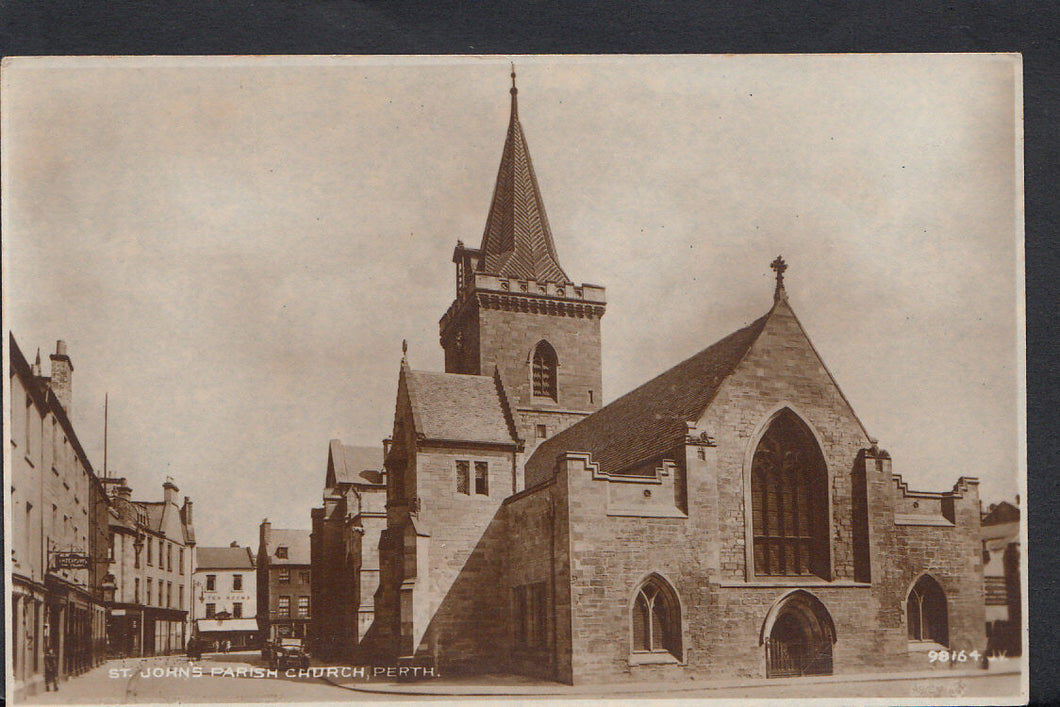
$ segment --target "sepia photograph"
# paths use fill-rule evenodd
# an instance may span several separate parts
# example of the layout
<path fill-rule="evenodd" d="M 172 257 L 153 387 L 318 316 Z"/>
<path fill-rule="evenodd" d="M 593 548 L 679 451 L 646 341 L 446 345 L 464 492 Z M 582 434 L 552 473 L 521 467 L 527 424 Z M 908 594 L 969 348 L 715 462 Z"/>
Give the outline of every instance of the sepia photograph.
<path fill-rule="evenodd" d="M 7 57 L 0 68 L 0 202 L 4 344 L 5 692 L 12 704 L 170 704 L 573 699 L 734 701 L 774 698 L 888 704 L 1026 704 L 1028 695 L 1022 58 L 1017 54 Z"/>

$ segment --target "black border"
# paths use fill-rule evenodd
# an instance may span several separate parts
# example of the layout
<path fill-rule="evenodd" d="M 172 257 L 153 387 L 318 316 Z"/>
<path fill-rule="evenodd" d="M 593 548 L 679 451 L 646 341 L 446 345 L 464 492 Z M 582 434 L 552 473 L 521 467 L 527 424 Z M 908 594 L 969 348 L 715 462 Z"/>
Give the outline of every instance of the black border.
<path fill-rule="evenodd" d="M 1056 75 L 1060 3 L 1020 0 L 849 2 L 775 2 L 724 0 L 714 3 L 656 0 L 563 3 L 539 1 L 520 3 L 409 2 L 266 0 L 169 2 L 118 0 L 0 0 L 0 53 L 4 55 L 284 54 L 753 53 L 908 52 L 1021 52 L 1024 57 L 1028 420 L 1028 490 L 1024 505 L 1029 517 L 1031 613 L 1031 692 L 1034 703 L 1060 701 L 1053 659 L 1057 604 L 1052 591 L 1060 583 L 1059 558 L 1051 549 L 1060 531 L 1056 416 L 1058 368 L 1053 331 L 1060 294 L 1055 280 L 1057 216 L 1058 110 Z"/>

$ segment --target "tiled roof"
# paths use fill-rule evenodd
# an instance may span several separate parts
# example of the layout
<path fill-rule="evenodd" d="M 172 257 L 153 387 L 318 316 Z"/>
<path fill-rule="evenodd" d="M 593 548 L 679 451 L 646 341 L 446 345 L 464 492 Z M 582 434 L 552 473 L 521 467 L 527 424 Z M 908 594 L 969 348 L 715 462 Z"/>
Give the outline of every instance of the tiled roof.
<path fill-rule="evenodd" d="M 761 332 L 769 314 L 726 337 L 623 396 L 538 446 L 527 463 L 527 468 L 536 470 L 535 478 L 549 477 L 557 455 L 566 452 L 589 452 L 603 473 L 621 473 L 641 462 L 652 460 L 679 445 L 688 433 L 686 422 L 696 420 L 714 397 L 723 381 L 730 375 Z"/>
<path fill-rule="evenodd" d="M 310 531 L 297 529 L 272 529 L 269 534 L 266 550 L 269 556 L 269 564 L 310 565 Z M 280 547 L 288 547 L 287 559 L 276 557 L 276 550 Z"/>
<path fill-rule="evenodd" d="M 201 547 L 196 550 L 196 564 L 198 569 L 253 569 L 254 565 L 249 547 Z"/>
<path fill-rule="evenodd" d="M 494 377 L 471 375 L 414 371 L 405 367 L 404 372 L 417 433 L 428 439 L 514 444 Z"/>
<path fill-rule="evenodd" d="M 558 258 L 524 134 L 518 118 L 516 91 L 513 86 L 511 116 L 494 192 L 481 246 L 483 257 L 479 270 L 492 274 L 516 278 L 563 284 L 572 283 L 559 265 Z"/>
<path fill-rule="evenodd" d="M 340 440 L 335 439 L 330 441 L 329 453 L 335 476 L 334 483 L 382 484 L 383 480 L 381 472 L 383 465 L 383 452 L 381 447 L 352 446 L 342 444 Z"/>

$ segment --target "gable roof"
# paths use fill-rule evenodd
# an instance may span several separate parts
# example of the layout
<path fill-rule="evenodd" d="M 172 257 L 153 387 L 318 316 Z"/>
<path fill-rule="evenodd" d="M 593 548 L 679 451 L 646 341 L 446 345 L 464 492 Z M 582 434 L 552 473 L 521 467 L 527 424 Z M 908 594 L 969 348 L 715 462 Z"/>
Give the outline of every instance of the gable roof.
<path fill-rule="evenodd" d="M 1009 522 L 986 526 L 981 527 L 981 538 L 987 550 L 1000 550 L 1015 542 L 1019 542 L 1020 528 L 1020 523 L 1018 520 Z"/>
<path fill-rule="evenodd" d="M 442 441 L 458 441 L 515 445 L 496 378 L 488 376 L 413 371 L 403 362 L 402 371 L 412 411 L 416 432 L 427 440 Z"/>
<path fill-rule="evenodd" d="M 291 565 L 307 565 L 311 564 L 310 553 L 310 531 L 297 529 L 270 529 L 265 550 L 268 555 L 268 564 Z M 287 558 L 278 558 L 275 551 L 280 547 L 288 547 Z"/>
<path fill-rule="evenodd" d="M 482 259 L 479 270 L 500 276 L 564 284 L 573 284 L 560 266 L 526 141 L 517 113 L 517 90 L 514 85 L 514 72 L 509 126 L 481 247 Z"/>
<path fill-rule="evenodd" d="M 163 529 L 162 524 L 166 503 L 163 501 L 140 501 L 139 503 L 144 507 L 147 513 L 148 529 L 161 533 Z"/>
<path fill-rule="evenodd" d="M 981 525 L 986 526 L 1011 522 L 1020 520 L 1020 508 L 1006 501 L 1002 501 L 991 508 L 981 519 Z"/>
<path fill-rule="evenodd" d="M 196 569 L 254 569 L 254 563 L 250 548 L 246 547 L 203 547 L 196 550 Z"/>
<path fill-rule="evenodd" d="M 527 463 L 527 469 L 536 469 L 538 478 L 550 476 L 556 457 L 565 451 L 589 452 L 603 473 L 620 473 L 638 463 L 658 457 L 682 443 L 688 432 L 687 422 L 696 420 L 713 399 L 724 380 L 731 374 L 763 330 L 771 312 L 678 364 L 539 445 Z"/>
<path fill-rule="evenodd" d="M 382 474 L 383 462 L 382 448 L 374 447 L 343 445 L 339 439 L 332 439 L 329 444 L 329 461 L 325 487 L 332 488 L 339 484 L 367 484 L 380 485 L 384 483 Z"/>

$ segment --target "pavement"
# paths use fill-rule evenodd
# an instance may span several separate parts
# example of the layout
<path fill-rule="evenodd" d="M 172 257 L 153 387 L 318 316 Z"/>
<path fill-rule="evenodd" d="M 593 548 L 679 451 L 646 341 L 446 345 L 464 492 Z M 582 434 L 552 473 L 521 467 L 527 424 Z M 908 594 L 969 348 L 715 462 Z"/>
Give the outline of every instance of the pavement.
<path fill-rule="evenodd" d="M 911 696 L 973 696 L 1018 698 L 1021 672 L 1019 659 L 995 662 L 987 669 L 941 669 L 904 673 L 877 673 L 762 679 L 701 680 L 644 682 L 613 682 L 598 684 L 570 685 L 511 675 L 487 675 L 453 678 L 444 677 L 424 679 L 417 682 L 371 681 L 360 679 L 337 680 L 326 677 L 321 678 L 339 687 L 364 694 L 388 694 L 393 696 L 449 698 L 466 697 L 565 697 L 569 698 L 704 697 L 772 696 L 789 697 L 795 694 L 811 697 L 844 696 L 866 697 Z"/>
<path fill-rule="evenodd" d="M 815 697 L 878 698 L 983 697 L 997 704 L 1018 702 L 1021 680 L 1019 659 L 993 662 L 989 669 L 938 669 L 920 672 L 821 676 L 763 680 L 624 682 L 573 686 L 512 675 L 484 675 L 469 677 L 439 677 L 410 682 L 382 679 L 335 677 L 335 673 L 357 675 L 355 666 L 315 666 L 307 673 L 282 671 L 270 677 L 253 674 L 265 670 L 258 651 L 226 654 L 206 654 L 201 661 L 190 661 L 182 655 L 108 661 L 82 676 L 61 682 L 59 692 L 40 693 L 24 700 L 25 704 L 64 704 L 197 703 L 336 702 L 527 698 L 602 698 L 606 699 Z M 364 667 L 361 674 L 371 674 L 374 668 Z M 197 666 L 200 676 L 187 675 Z"/>

